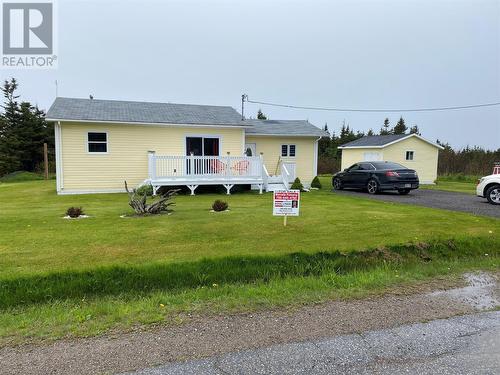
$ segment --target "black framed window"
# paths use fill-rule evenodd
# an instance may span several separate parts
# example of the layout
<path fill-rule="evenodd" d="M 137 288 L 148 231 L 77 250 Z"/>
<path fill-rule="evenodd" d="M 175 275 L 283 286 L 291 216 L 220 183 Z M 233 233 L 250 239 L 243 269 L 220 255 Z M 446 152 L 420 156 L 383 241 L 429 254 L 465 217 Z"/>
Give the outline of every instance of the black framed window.
<path fill-rule="evenodd" d="M 91 153 L 107 153 L 108 151 L 108 144 L 107 133 L 103 132 L 89 132 L 88 135 L 87 139 L 88 143 L 88 152 Z"/>
<path fill-rule="evenodd" d="M 295 157 L 296 155 L 296 145 L 294 144 L 285 144 L 281 145 L 281 156 L 284 157 Z"/>
<path fill-rule="evenodd" d="M 281 156 L 284 157 L 288 156 L 288 145 L 281 145 Z"/>

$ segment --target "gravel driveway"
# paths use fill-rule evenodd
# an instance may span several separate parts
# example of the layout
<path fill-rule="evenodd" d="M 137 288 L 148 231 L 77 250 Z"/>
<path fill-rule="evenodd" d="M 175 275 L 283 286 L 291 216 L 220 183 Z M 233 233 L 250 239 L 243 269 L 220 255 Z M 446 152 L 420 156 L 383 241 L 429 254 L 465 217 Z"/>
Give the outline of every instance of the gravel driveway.
<path fill-rule="evenodd" d="M 353 190 L 349 190 L 335 191 L 335 193 L 392 202 L 418 205 L 427 207 L 458 211 L 491 217 L 500 218 L 500 205 L 490 205 L 486 199 L 469 194 L 436 190 L 420 189 L 411 191 L 409 195 L 400 195 L 396 192 L 383 192 L 375 195 L 371 195 L 365 192 Z"/>

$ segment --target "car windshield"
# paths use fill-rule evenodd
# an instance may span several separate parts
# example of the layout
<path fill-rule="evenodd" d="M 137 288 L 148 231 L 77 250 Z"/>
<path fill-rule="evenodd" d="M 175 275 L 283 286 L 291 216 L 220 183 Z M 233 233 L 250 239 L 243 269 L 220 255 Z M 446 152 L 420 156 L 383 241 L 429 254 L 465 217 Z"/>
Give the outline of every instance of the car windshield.
<path fill-rule="evenodd" d="M 373 162 L 370 164 L 374 165 L 377 170 L 381 170 L 400 169 L 407 169 L 407 168 L 397 163 L 391 162 Z"/>

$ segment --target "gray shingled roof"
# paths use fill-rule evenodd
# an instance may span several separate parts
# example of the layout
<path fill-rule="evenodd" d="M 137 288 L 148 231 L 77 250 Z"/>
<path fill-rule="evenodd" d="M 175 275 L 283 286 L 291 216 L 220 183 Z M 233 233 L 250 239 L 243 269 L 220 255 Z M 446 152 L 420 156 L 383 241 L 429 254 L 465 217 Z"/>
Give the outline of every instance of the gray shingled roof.
<path fill-rule="evenodd" d="M 396 135 L 388 135 L 366 136 L 351 142 L 342 145 L 339 147 L 372 147 L 376 146 L 380 147 L 400 139 L 408 136 L 408 134 L 400 134 Z"/>
<path fill-rule="evenodd" d="M 185 124 L 239 126 L 245 127 L 246 134 L 301 136 L 327 136 L 327 133 L 304 120 L 241 120 L 241 116 L 234 108 L 227 106 L 217 106 L 182 104 L 106 100 L 66 98 L 58 97 L 47 112 L 46 120 L 101 121 L 112 122 L 166 124 Z"/>
<path fill-rule="evenodd" d="M 245 123 L 253 125 L 245 130 L 245 133 L 249 135 L 272 135 L 295 136 L 315 136 L 319 137 L 324 136 L 329 136 L 329 134 L 305 120 L 253 120 L 245 120 Z"/>
<path fill-rule="evenodd" d="M 135 123 L 154 123 L 216 125 L 247 126 L 241 119 L 241 115 L 233 107 L 225 106 L 193 105 L 189 104 L 155 103 L 143 102 L 69 98 L 57 97 L 47 113 L 47 120 L 74 120 L 99 121 Z"/>

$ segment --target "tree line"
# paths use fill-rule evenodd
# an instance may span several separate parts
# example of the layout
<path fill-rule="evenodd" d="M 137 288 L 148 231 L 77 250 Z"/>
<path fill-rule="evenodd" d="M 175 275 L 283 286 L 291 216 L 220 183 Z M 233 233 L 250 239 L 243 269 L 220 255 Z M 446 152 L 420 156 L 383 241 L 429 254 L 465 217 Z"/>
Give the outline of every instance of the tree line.
<path fill-rule="evenodd" d="M 43 170 L 43 144 L 47 143 L 50 149 L 53 149 L 54 141 L 54 137 L 53 124 L 45 121 L 45 112 L 41 110 L 37 107 L 26 101 L 19 101 L 19 95 L 15 95 L 19 85 L 13 77 L 11 80 L 5 81 L 1 89 L 4 100 L 0 114 L 0 176 L 16 171 L 25 171 L 38 172 Z"/>
<path fill-rule="evenodd" d="M 344 121 L 338 134 L 334 132 L 330 132 L 326 123 L 323 129 L 331 134 L 330 137 L 323 137 L 318 143 L 318 173 L 323 174 L 334 173 L 340 170 L 341 164 L 341 151 L 337 147 L 365 136 L 400 134 L 416 134 L 421 135 L 417 124 L 409 127 L 401 116 L 395 126 L 391 128 L 390 120 L 386 117 L 378 133 L 371 129 L 366 133 L 354 130 Z M 436 142 L 445 148 L 439 152 L 438 171 L 438 175 L 460 174 L 474 176 L 479 176 L 491 174 L 495 162 L 500 162 L 500 148 L 496 150 L 487 150 L 480 147 L 468 147 L 458 150 L 453 149 L 449 144 L 437 140 Z"/>
<path fill-rule="evenodd" d="M 366 136 L 401 134 L 411 134 L 415 133 L 421 135 L 417 125 L 408 127 L 403 117 L 400 117 L 397 123 L 392 128 L 388 117 L 385 119 L 379 131 L 377 132 L 370 128 L 366 133 L 352 129 L 349 124 L 344 121 L 338 134 L 334 130 L 331 134 L 326 123 L 322 129 L 326 131 L 332 136 L 321 138 L 318 143 L 318 174 L 331 173 L 340 170 L 341 160 L 341 150 L 338 149 L 339 146 Z"/>

